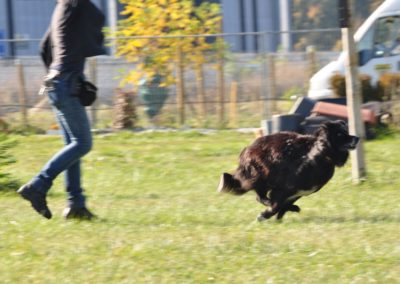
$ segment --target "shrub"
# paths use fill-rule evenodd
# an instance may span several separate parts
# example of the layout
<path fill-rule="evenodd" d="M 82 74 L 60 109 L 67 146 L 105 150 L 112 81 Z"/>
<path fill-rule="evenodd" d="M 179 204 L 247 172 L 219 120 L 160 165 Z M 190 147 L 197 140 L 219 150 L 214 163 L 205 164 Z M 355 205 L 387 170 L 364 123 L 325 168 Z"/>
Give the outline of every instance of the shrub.
<path fill-rule="evenodd" d="M 134 96 L 132 92 L 125 92 L 119 89 L 118 88 L 117 93 L 115 98 L 114 109 L 115 113 L 114 117 L 113 126 L 114 129 L 129 129 L 134 127 L 136 123 L 137 119 L 136 110 L 134 102 Z"/>
<path fill-rule="evenodd" d="M 377 87 L 372 86 L 371 81 L 371 76 L 364 74 L 360 74 L 359 77 L 362 99 L 363 102 L 374 101 L 382 101 L 383 99 L 382 93 L 378 89 Z M 334 74 L 330 79 L 331 88 L 332 88 L 334 92 L 337 97 L 346 97 L 346 88 L 345 77 L 340 74 Z"/>
<path fill-rule="evenodd" d="M 400 74 L 392 73 L 387 73 L 382 75 L 381 76 L 377 85 L 380 96 L 386 101 L 390 100 L 400 95 Z"/>
<path fill-rule="evenodd" d="M 330 79 L 330 84 L 335 96 L 340 97 L 345 97 L 346 95 L 346 88 L 345 79 L 343 75 L 339 74 L 334 74 Z"/>
<path fill-rule="evenodd" d="M 394 125 L 398 128 L 400 128 L 400 74 L 392 73 L 386 73 L 381 76 L 378 85 L 378 89 L 381 95 L 387 103 L 388 109 L 392 116 L 392 121 Z"/>
<path fill-rule="evenodd" d="M 9 140 L 6 135 L 2 134 L 0 134 L 0 192 L 8 191 L 11 190 L 15 190 L 19 185 L 19 183 L 8 174 L 3 171 L 4 166 L 15 162 L 15 159 L 8 153 L 8 149 L 12 147 L 13 144 L 14 146 L 14 142 Z"/>

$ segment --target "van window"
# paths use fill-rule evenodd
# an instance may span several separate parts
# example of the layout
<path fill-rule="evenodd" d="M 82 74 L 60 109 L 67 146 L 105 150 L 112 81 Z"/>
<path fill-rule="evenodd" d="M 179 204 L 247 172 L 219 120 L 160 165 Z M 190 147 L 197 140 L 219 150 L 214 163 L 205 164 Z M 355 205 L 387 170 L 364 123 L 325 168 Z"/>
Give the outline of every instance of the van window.
<path fill-rule="evenodd" d="M 366 50 L 371 50 L 373 47 L 373 40 L 374 30 L 375 29 L 371 28 L 367 30 L 367 31 L 359 41 L 357 44 L 357 47 L 359 51 Z"/>
<path fill-rule="evenodd" d="M 396 55 L 400 54 L 400 16 L 391 16 L 387 17 L 378 19 L 376 26 L 376 31 L 374 39 L 374 54 L 379 57 L 384 56 L 389 56 Z"/>

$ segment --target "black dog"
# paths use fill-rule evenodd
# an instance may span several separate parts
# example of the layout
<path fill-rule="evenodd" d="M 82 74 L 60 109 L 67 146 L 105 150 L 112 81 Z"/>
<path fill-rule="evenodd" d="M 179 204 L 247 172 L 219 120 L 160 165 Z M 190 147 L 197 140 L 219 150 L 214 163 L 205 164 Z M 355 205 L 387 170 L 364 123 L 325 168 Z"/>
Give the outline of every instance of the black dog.
<path fill-rule="evenodd" d="M 360 138 L 349 135 L 346 124 L 342 121 L 325 122 L 313 135 L 303 135 L 292 132 L 282 132 L 258 138 L 248 147 L 241 152 L 239 159 L 239 166 L 234 174 L 223 173 L 217 191 L 241 195 L 251 190 L 255 190 L 258 201 L 269 208 L 258 216 L 258 220 L 262 221 L 277 214 L 277 219 L 281 219 L 287 211 L 300 212 L 300 208 L 294 204 L 300 197 L 314 193 L 321 189 L 332 177 L 334 173 L 335 166 L 343 166 L 348 159 L 349 151 L 355 149 Z"/>

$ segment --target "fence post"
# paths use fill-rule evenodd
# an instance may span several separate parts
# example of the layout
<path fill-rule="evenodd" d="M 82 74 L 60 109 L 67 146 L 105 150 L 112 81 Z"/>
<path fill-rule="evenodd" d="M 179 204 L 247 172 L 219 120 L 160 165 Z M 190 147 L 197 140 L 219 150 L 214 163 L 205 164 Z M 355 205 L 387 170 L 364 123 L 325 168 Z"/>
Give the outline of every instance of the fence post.
<path fill-rule="evenodd" d="M 229 114 L 230 125 L 236 127 L 237 125 L 237 100 L 238 88 L 238 84 L 236 81 L 232 81 L 231 85 L 230 94 L 230 116 Z"/>
<path fill-rule="evenodd" d="M 90 58 L 89 61 L 89 77 L 91 81 L 94 85 L 97 85 L 97 59 L 95 58 Z M 100 98 L 97 98 L 97 99 L 92 105 L 90 108 L 90 112 L 92 125 L 92 128 L 95 129 L 97 124 L 97 111 L 96 109 L 98 105 L 98 99 Z"/>
<path fill-rule="evenodd" d="M 219 103 L 218 112 L 218 117 L 219 123 L 221 127 L 224 125 L 224 93 L 225 89 L 224 82 L 224 60 L 223 47 L 223 43 L 221 40 L 217 39 L 220 42 L 218 51 L 217 68 L 217 79 L 218 105 Z"/>
<path fill-rule="evenodd" d="M 306 84 L 308 90 L 309 82 L 309 81 L 314 74 L 315 74 L 317 70 L 316 57 L 315 47 L 313 46 L 308 46 L 306 49 L 307 58 L 308 66 L 308 73 L 307 80 L 308 80 Z"/>
<path fill-rule="evenodd" d="M 203 65 L 199 63 L 199 64 L 196 65 L 196 83 L 197 95 L 199 107 L 199 120 L 201 121 L 205 119 L 206 113 L 205 97 L 204 78 Z"/>
<path fill-rule="evenodd" d="M 366 166 L 364 154 L 364 150 L 365 128 L 361 113 L 361 105 L 362 103 L 360 82 L 358 78 L 358 60 L 355 42 L 354 41 L 352 24 L 349 16 L 349 22 L 348 26 L 342 25 L 342 37 L 343 49 L 347 55 L 345 61 L 346 92 L 346 96 L 348 115 L 349 129 L 350 135 L 355 135 L 360 137 L 360 140 L 355 150 L 351 151 L 352 173 L 353 182 L 358 183 L 364 178 L 366 177 Z M 348 10 L 347 1 L 343 1 L 345 6 L 344 8 Z"/>
<path fill-rule="evenodd" d="M 178 43 L 177 50 L 177 79 L 176 77 L 177 83 L 177 95 L 178 117 L 178 121 L 181 126 L 183 126 L 185 122 L 185 104 L 184 83 L 184 70 L 183 55 L 182 48 Z"/>
<path fill-rule="evenodd" d="M 275 64 L 274 55 L 270 53 L 269 53 L 267 57 L 268 67 L 268 88 L 267 109 L 267 113 L 266 117 L 268 118 L 272 117 L 272 116 L 276 109 L 276 83 Z"/>
<path fill-rule="evenodd" d="M 24 69 L 22 64 L 20 60 L 16 60 L 17 73 L 18 77 L 19 93 L 19 98 L 20 110 L 22 119 L 22 123 L 24 127 L 28 126 L 27 108 L 26 89 L 25 82 Z"/>

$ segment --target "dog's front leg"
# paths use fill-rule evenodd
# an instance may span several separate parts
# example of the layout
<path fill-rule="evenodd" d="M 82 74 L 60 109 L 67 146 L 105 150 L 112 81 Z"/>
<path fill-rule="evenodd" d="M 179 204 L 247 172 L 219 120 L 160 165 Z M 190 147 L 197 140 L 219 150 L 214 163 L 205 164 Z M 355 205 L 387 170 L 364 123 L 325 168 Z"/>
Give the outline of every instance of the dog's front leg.
<path fill-rule="evenodd" d="M 260 213 L 260 214 L 257 218 L 258 221 L 261 222 L 270 218 L 280 211 L 281 205 L 277 202 L 273 202 L 271 205 L 271 207 Z"/>
<path fill-rule="evenodd" d="M 269 199 L 266 197 L 262 197 L 259 195 L 257 195 L 256 198 L 257 201 L 262 204 L 268 207 L 272 206 L 271 205 L 270 199 Z"/>
<path fill-rule="evenodd" d="M 286 203 L 285 204 L 279 211 L 277 215 L 277 219 L 280 220 L 288 211 L 295 212 L 300 212 L 300 210 L 301 210 L 299 206 L 293 204 L 301 197 L 299 197 Z"/>
<path fill-rule="evenodd" d="M 267 191 L 263 189 L 264 190 L 256 189 L 255 188 L 256 196 L 256 200 L 260 203 L 268 207 L 271 207 L 271 201 L 269 197 L 267 195 Z"/>

